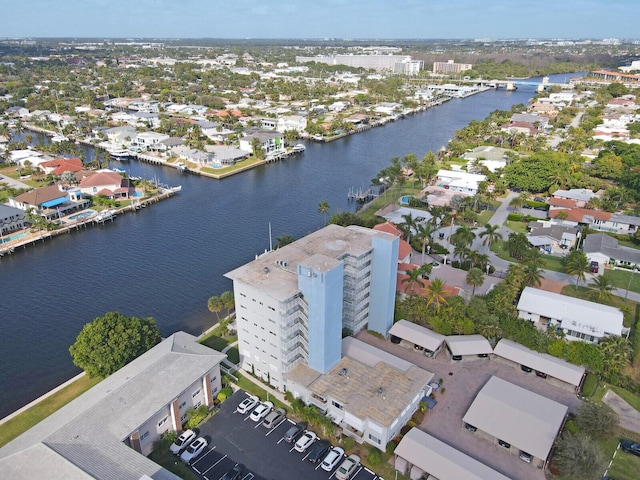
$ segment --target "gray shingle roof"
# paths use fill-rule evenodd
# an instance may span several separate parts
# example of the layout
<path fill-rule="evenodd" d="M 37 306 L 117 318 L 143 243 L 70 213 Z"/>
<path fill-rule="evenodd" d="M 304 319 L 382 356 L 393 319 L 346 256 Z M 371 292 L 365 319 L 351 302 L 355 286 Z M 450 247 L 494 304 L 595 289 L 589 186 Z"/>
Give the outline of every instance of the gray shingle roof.
<path fill-rule="evenodd" d="M 123 443 L 126 438 L 155 414 L 176 398 L 195 381 L 221 362 L 225 355 L 196 342 L 193 336 L 183 332 L 177 332 L 44 420 L 5 446 L 0 449 L 0 473 L 12 471 L 12 479 L 34 478 L 30 473 L 32 466 L 27 467 L 27 463 L 49 463 L 46 478 L 93 478 L 109 480 L 137 480 L 144 474 L 159 480 L 178 478 Z M 86 473 L 87 477 L 66 474 L 71 464 Z M 50 463 L 51 452 L 57 452 L 56 460 Z"/>
<path fill-rule="evenodd" d="M 624 246 L 618 246 L 618 240 L 606 234 L 598 233 L 600 234 L 591 234 L 586 237 L 583 246 L 583 251 L 586 253 L 601 253 L 610 258 L 620 261 L 626 261 L 635 264 L 640 264 L 640 250 Z"/>

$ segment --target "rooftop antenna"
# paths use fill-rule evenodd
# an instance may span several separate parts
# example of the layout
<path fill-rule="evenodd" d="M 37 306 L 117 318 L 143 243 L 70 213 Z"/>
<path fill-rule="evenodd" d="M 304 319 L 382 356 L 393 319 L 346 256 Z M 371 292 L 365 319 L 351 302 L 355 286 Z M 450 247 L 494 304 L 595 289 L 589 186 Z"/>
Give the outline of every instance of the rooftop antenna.
<path fill-rule="evenodd" d="M 269 251 L 273 251 L 272 238 L 271 222 L 269 222 Z"/>

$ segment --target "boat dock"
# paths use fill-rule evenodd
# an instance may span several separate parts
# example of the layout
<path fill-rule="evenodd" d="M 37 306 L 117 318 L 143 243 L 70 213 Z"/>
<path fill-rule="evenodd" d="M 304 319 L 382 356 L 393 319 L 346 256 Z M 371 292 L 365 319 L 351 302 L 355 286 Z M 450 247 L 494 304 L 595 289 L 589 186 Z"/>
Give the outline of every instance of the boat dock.
<path fill-rule="evenodd" d="M 365 190 L 361 188 L 357 189 L 351 187 L 347 195 L 348 202 L 354 200 L 359 203 L 365 203 L 374 199 L 378 197 L 379 193 L 374 191 L 370 188 Z"/>

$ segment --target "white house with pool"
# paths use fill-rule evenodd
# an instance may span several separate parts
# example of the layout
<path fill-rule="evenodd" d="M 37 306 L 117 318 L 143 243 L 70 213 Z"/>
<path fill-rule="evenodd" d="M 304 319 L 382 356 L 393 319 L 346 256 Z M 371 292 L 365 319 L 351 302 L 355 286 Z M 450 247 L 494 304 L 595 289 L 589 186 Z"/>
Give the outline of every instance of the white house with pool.
<path fill-rule="evenodd" d="M 437 181 L 439 187 L 468 195 L 473 195 L 477 194 L 480 182 L 486 181 L 486 175 L 474 174 L 459 170 L 439 170 L 437 174 Z"/>

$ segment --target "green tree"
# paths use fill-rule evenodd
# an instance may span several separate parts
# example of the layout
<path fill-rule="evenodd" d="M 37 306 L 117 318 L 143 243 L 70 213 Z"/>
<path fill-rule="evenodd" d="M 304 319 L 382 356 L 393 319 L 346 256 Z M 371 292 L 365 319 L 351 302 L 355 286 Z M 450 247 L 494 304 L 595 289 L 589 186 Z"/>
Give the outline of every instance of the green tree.
<path fill-rule="evenodd" d="M 445 288 L 446 282 L 445 282 L 439 278 L 435 279 L 424 289 L 426 294 L 427 304 L 428 307 L 435 306 L 436 311 L 439 312 L 442 305 L 447 303 L 447 299 L 445 295 Z"/>
<path fill-rule="evenodd" d="M 221 294 L 220 299 L 222 304 L 226 311 L 226 317 L 229 317 L 230 313 L 235 307 L 235 300 L 234 295 L 232 291 L 226 291 Z"/>
<path fill-rule="evenodd" d="M 574 250 L 566 257 L 565 264 L 565 270 L 567 274 L 576 276 L 577 278 L 575 286 L 577 290 L 580 280 L 584 281 L 586 277 L 586 274 L 589 270 L 589 263 L 586 254 L 580 250 Z"/>
<path fill-rule="evenodd" d="M 615 288 L 608 275 L 603 274 L 595 277 L 593 281 L 588 284 L 588 287 L 592 289 L 590 294 L 598 303 L 606 302 L 610 301 L 613 296 L 612 292 Z"/>
<path fill-rule="evenodd" d="M 518 259 L 523 259 L 529 250 L 530 248 L 528 240 L 524 233 L 516 232 L 518 233 L 511 233 L 507 241 L 507 247 L 510 257 Z"/>
<path fill-rule="evenodd" d="M 417 267 L 410 270 L 405 270 L 406 277 L 401 280 L 401 284 L 406 284 L 410 294 L 413 294 L 415 288 L 425 288 L 425 282 L 422 277 L 422 273 L 421 268 Z"/>
<path fill-rule="evenodd" d="M 116 312 L 108 312 L 102 317 L 98 317 L 83 327 L 76 340 L 69 350 L 73 358 L 73 363 L 84 370 L 91 377 L 106 377 L 119 369 L 161 341 L 161 334 L 152 318 L 145 318 L 129 317 Z"/>
<path fill-rule="evenodd" d="M 586 434 L 595 440 L 604 438 L 612 433 L 617 423 L 617 416 L 608 406 L 589 402 L 583 402 L 578 408 L 574 422 L 580 431 Z"/>
<path fill-rule="evenodd" d="M 224 304 L 222 300 L 219 296 L 213 296 L 208 299 L 207 307 L 208 306 L 209 311 L 210 311 L 216 314 L 217 320 L 220 321 L 219 313 L 221 312 L 224 307 Z"/>
<path fill-rule="evenodd" d="M 329 203 L 325 200 L 324 200 L 320 202 L 320 203 L 317 210 L 317 213 L 321 214 L 323 217 L 325 225 L 327 224 L 327 217 L 330 211 L 330 207 Z"/>
<path fill-rule="evenodd" d="M 294 242 L 295 238 L 292 236 L 288 234 L 284 234 L 281 236 L 276 238 L 275 250 L 276 249 L 277 249 Z"/>
<path fill-rule="evenodd" d="M 472 244 L 474 239 L 475 239 L 476 235 L 470 227 L 465 225 L 459 227 L 451 237 L 451 243 L 456 246 L 468 246 Z"/>
<path fill-rule="evenodd" d="M 468 285 L 472 286 L 472 296 L 474 296 L 476 287 L 480 287 L 484 284 L 485 278 L 483 272 L 478 268 L 473 266 L 468 272 L 466 276 L 466 280 L 465 280 Z"/>
<path fill-rule="evenodd" d="M 558 449 L 555 459 L 562 475 L 569 478 L 579 480 L 595 480 L 601 478 L 602 473 L 606 467 L 606 462 L 598 445 L 589 437 L 583 433 L 573 434 L 567 432 L 563 434 L 558 443 Z"/>
<path fill-rule="evenodd" d="M 607 336 L 599 341 L 598 348 L 602 355 L 602 374 L 610 381 L 614 380 L 620 375 L 622 371 L 627 365 L 633 351 L 632 345 L 626 338 L 617 336 Z"/>
<path fill-rule="evenodd" d="M 501 225 L 491 225 L 487 223 L 485 226 L 485 230 L 481 232 L 479 236 L 483 239 L 483 245 L 486 245 L 488 250 L 490 250 L 492 245 L 493 245 L 497 242 L 502 239 L 502 235 L 498 231 Z"/>

